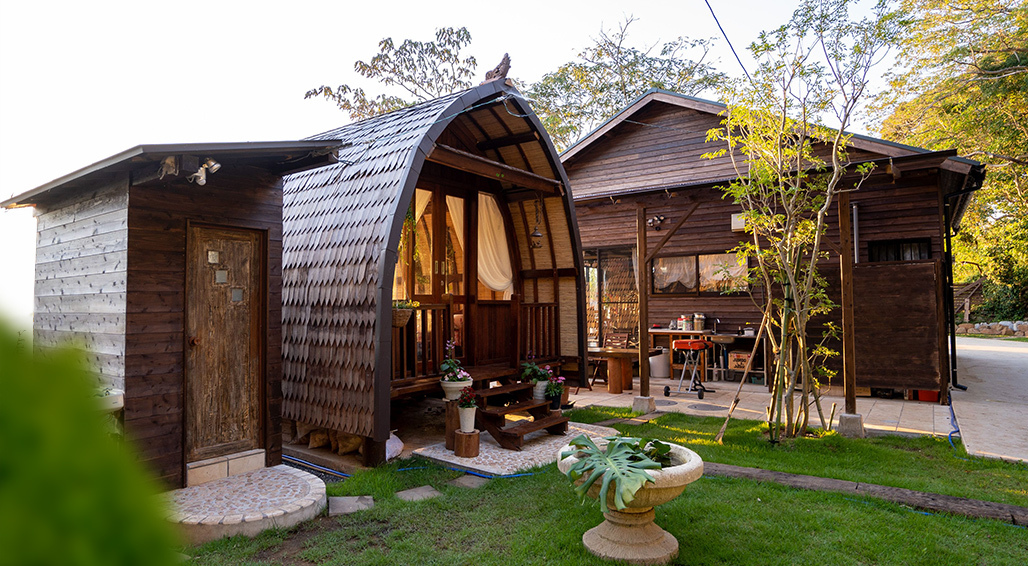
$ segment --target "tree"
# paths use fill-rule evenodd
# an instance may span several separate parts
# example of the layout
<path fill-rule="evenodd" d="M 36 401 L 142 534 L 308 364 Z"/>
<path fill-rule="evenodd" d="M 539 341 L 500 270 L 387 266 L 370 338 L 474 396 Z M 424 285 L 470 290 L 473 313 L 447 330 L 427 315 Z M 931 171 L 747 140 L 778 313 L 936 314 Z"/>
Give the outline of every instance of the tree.
<path fill-rule="evenodd" d="M 473 56 L 464 57 L 460 51 L 472 41 L 467 28 L 446 28 L 436 29 L 435 41 L 423 42 L 407 39 L 397 48 L 390 37 L 379 41 L 379 53 L 368 62 L 356 61 L 353 68 L 362 76 L 376 80 L 387 87 L 395 87 L 403 94 L 380 94 L 370 97 L 363 89 L 345 84 L 333 88 L 324 85 L 306 92 L 305 98 L 321 96 L 334 102 L 354 120 L 361 120 L 469 88 L 473 83 L 472 79 L 477 63 Z"/>
<path fill-rule="evenodd" d="M 743 209 L 751 240 L 738 248 L 739 255 L 757 260 L 751 276 L 764 290 L 762 331 L 767 330 L 772 356 L 772 398 L 769 414 L 770 440 L 804 434 L 812 405 L 816 408 L 823 428 L 828 428 L 820 403 L 820 380 L 830 374 L 822 362 L 833 353 L 824 346 L 824 339 L 811 338 L 808 331 L 812 318 L 829 313 L 834 306 L 825 292 L 826 282 L 817 268 L 828 257 L 822 246 L 826 217 L 838 192 L 857 189 L 871 170 L 851 167 L 847 155 L 848 135 L 844 132 L 865 96 L 868 75 L 896 34 L 896 16 L 889 14 L 884 0 L 877 2 L 872 18 L 852 22 L 847 11 L 851 0 L 804 0 L 787 25 L 761 35 L 749 48 L 759 64 L 751 79 L 733 81 L 722 93 L 728 105 L 721 127 L 708 133 L 708 140 L 726 144 L 708 157 L 730 156 L 739 178 L 724 190 Z M 858 179 L 853 185 L 843 185 L 843 175 L 856 174 Z M 827 119 L 834 120 L 835 129 L 821 125 Z M 796 387 L 801 387 L 797 404 Z"/>
<path fill-rule="evenodd" d="M 1007 288 L 995 296 L 1014 297 L 1015 308 L 1006 310 L 1008 316 L 1028 316 L 1028 0 L 963 0 L 957 3 L 941 0 L 903 0 L 901 7 L 905 23 L 900 40 L 899 66 L 890 77 L 891 91 L 878 102 L 879 115 L 888 115 L 881 126 L 882 137 L 932 149 L 957 149 L 963 155 L 987 163 L 987 178 L 966 212 L 954 246 L 958 263 L 956 278 L 968 279 L 984 274 L 996 285 Z"/>
<path fill-rule="evenodd" d="M 568 62 L 527 87 L 525 93 L 544 125 L 558 150 L 563 150 L 613 115 L 650 88 L 659 88 L 692 95 L 714 86 L 724 76 L 705 61 L 711 45 L 710 40 L 693 40 L 682 37 L 662 45 L 658 54 L 656 45 L 643 49 L 627 46 L 628 28 L 636 19 L 630 17 L 621 23 L 616 31 L 601 30 L 593 45 L 584 49 L 576 61 Z M 685 58 L 687 52 L 696 52 L 695 59 Z"/>

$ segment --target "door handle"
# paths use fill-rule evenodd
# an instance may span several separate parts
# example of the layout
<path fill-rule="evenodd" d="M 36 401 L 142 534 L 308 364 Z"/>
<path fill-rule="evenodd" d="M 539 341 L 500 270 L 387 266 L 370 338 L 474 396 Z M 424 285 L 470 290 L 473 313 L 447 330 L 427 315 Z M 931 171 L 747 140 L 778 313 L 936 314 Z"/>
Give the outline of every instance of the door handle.
<path fill-rule="evenodd" d="M 195 336 L 193 336 L 189 338 L 188 342 L 190 346 L 195 346 L 193 347 L 200 345 L 200 340 Z"/>

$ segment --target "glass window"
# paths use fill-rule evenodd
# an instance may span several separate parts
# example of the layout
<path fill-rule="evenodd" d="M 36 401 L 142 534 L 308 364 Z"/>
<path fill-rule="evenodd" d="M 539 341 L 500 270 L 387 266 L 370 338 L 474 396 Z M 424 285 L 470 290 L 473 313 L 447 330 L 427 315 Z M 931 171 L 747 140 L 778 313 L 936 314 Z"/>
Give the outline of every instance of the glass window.
<path fill-rule="evenodd" d="M 601 345 L 605 334 L 612 333 L 629 333 L 629 344 L 638 344 L 638 295 L 636 281 L 636 261 L 634 248 L 619 248 L 603 250 L 588 250 L 584 255 L 586 270 L 588 340 L 590 344 Z"/>
<path fill-rule="evenodd" d="M 743 279 L 748 274 L 745 262 L 740 263 L 734 253 L 698 255 L 700 287 L 700 292 L 734 292 L 746 290 L 746 284 Z"/>
<path fill-rule="evenodd" d="M 413 257 L 414 295 L 433 295 L 433 211 L 432 192 L 417 188 L 416 192 Z"/>
<path fill-rule="evenodd" d="M 458 295 L 465 295 L 465 244 L 464 199 L 447 195 L 445 198 L 447 211 L 446 220 L 446 242 L 444 267 L 445 285 L 445 294 Z"/>
<path fill-rule="evenodd" d="M 653 262 L 652 271 L 653 293 L 660 294 L 677 294 L 695 292 L 698 288 L 697 269 L 695 256 L 675 256 L 671 257 L 656 258 Z"/>
<path fill-rule="evenodd" d="M 921 239 L 899 240 L 873 241 L 868 243 L 868 262 L 905 261 L 911 261 L 931 259 L 931 241 L 928 237 Z"/>

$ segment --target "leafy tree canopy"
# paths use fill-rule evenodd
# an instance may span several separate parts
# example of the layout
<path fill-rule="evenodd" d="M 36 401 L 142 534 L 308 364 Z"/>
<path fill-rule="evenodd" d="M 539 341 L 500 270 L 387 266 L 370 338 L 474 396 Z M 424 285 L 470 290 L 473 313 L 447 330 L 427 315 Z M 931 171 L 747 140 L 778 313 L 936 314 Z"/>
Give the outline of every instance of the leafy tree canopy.
<path fill-rule="evenodd" d="M 354 120 L 361 120 L 472 87 L 477 62 L 473 56 L 463 56 L 460 51 L 471 43 L 471 35 L 465 27 L 455 28 L 448 27 L 436 30 L 435 41 L 424 42 L 406 39 L 398 48 L 390 37 L 379 41 L 379 52 L 369 62 L 357 61 L 354 65 L 355 70 L 364 77 L 375 80 L 402 93 L 398 95 L 387 94 L 369 95 L 362 89 L 345 84 L 333 88 L 324 85 L 307 92 L 305 98 L 321 96 L 333 101 Z"/>
<path fill-rule="evenodd" d="M 528 86 L 525 93 L 558 149 L 563 150 L 626 106 L 649 88 L 657 88 L 693 95 L 716 85 L 724 76 L 706 61 L 712 40 L 697 40 L 681 37 L 660 46 L 654 45 L 644 49 L 628 45 L 628 28 L 636 19 L 628 17 L 613 31 L 602 29 L 592 45 L 583 49 L 576 60 L 564 64 L 535 83 Z"/>
<path fill-rule="evenodd" d="M 899 66 L 889 78 L 893 90 L 879 101 L 879 112 L 885 117 L 880 133 L 886 138 L 932 149 L 957 149 L 962 154 L 987 164 L 987 177 L 964 216 L 955 247 L 958 263 L 957 278 L 970 279 L 983 274 L 998 283 L 1014 286 L 1013 293 L 1020 296 L 1022 316 L 1028 313 L 1028 0 L 902 0 L 901 9 L 906 22 L 900 44 Z"/>

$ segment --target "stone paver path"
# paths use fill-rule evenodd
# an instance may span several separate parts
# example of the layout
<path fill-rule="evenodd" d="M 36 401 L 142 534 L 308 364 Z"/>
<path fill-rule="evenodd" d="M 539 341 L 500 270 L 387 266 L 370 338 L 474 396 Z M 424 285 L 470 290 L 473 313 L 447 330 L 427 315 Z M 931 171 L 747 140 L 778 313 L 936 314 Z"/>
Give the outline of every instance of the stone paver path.
<path fill-rule="evenodd" d="M 402 500 L 411 502 L 438 497 L 443 494 L 431 486 L 426 485 L 397 492 L 396 497 Z"/>
<path fill-rule="evenodd" d="M 348 514 L 370 509 L 374 507 L 374 498 L 371 496 L 343 496 L 339 497 L 328 497 L 328 512 L 329 516 L 334 516 Z"/>

